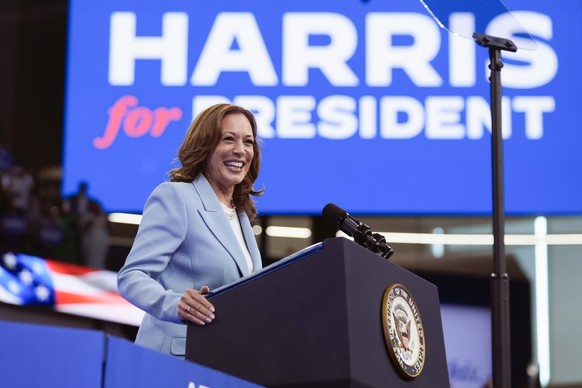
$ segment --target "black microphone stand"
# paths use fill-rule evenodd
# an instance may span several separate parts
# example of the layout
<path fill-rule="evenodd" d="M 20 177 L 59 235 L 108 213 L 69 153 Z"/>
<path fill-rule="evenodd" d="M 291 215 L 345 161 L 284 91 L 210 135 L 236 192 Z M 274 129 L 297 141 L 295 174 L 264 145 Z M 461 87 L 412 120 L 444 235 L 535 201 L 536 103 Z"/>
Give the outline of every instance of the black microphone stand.
<path fill-rule="evenodd" d="M 372 232 L 371 228 L 365 224 L 349 217 L 348 213 L 346 213 L 346 219 L 341 223 L 345 222 L 349 223 L 352 230 L 352 236 L 357 243 L 367 249 L 377 254 L 386 259 L 389 259 L 392 255 L 394 251 L 387 243 L 385 238 L 381 234 Z"/>
<path fill-rule="evenodd" d="M 501 70 L 503 66 L 501 59 L 501 50 L 513 52 L 517 51 L 515 44 L 510 40 L 482 34 L 474 33 L 472 38 L 481 46 L 489 48 L 490 63 L 489 68 L 491 70 L 490 81 L 492 133 L 493 204 L 493 228 L 494 244 L 493 248 L 494 270 L 491 276 L 492 319 L 492 330 L 493 388 L 510 388 L 511 382 L 510 323 L 509 308 L 510 304 L 509 285 L 509 276 L 506 271 L 506 262 L 504 238 L 505 234 L 503 169 L 503 148 L 501 102 Z"/>

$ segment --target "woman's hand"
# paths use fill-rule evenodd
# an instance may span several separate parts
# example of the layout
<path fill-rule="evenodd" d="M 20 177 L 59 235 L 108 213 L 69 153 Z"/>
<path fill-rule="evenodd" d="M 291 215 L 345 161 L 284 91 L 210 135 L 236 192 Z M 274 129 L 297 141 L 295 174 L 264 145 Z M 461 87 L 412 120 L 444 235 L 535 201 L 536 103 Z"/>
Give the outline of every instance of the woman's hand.
<path fill-rule="evenodd" d="M 189 288 L 184 293 L 181 297 L 178 307 L 178 317 L 183 321 L 189 321 L 202 326 L 211 323 L 215 317 L 214 312 L 215 311 L 214 306 L 203 296 L 210 292 L 210 288 L 207 286 L 203 286 L 199 291 Z"/>

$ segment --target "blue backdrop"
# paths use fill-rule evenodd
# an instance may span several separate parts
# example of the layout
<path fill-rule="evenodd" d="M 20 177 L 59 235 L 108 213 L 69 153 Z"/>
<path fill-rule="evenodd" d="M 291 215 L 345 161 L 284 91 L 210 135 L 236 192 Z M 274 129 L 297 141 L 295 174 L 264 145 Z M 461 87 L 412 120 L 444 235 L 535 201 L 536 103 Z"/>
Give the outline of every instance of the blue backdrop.
<path fill-rule="evenodd" d="M 71 0 L 70 9 L 63 194 L 73 193 L 82 179 L 89 182 L 91 194 L 103 201 L 106 210 L 140 212 L 149 193 L 175 165 L 176 151 L 194 114 L 214 102 L 231 101 L 255 111 L 262 141 L 263 163 L 257 187 L 266 187 L 265 195 L 257 201 L 261 214 L 319 214 L 324 205 L 332 201 L 354 214 L 482 214 L 491 212 L 491 172 L 488 50 L 440 28 L 420 2 L 303 0 L 195 1 L 170 0 L 164 2 Z M 504 101 L 506 211 L 510 214 L 581 213 L 582 186 L 577 174 L 582 164 L 582 154 L 577 150 L 582 139 L 577 117 L 582 105 L 576 94 L 581 87 L 579 43 L 582 17 L 581 3 L 575 0 L 556 2 L 515 0 L 506 4 L 537 43 L 537 49 L 503 54 L 502 80 Z M 487 24 L 483 33 L 503 31 L 519 45 L 525 31 L 511 27 L 500 14 Z M 482 25 L 471 12 L 449 14 L 449 27 L 464 29 Z"/>

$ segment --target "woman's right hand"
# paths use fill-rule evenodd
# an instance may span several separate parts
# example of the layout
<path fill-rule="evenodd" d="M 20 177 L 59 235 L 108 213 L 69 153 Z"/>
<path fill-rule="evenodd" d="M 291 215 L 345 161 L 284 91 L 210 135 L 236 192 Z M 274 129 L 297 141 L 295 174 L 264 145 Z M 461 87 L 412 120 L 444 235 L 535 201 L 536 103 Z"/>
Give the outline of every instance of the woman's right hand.
<path fill-rule="evenodd" d="M 214 312 L 215 312 L 214 306 L 203 296 L 210 292 L 210 288 L 208 286 L 204 286 L 198 291 L 188 287 L 181 297 L 178 307 L 178 317 L 183 321 L 189 321 L 201 326 L 211 323 L 215 318 Z"/>

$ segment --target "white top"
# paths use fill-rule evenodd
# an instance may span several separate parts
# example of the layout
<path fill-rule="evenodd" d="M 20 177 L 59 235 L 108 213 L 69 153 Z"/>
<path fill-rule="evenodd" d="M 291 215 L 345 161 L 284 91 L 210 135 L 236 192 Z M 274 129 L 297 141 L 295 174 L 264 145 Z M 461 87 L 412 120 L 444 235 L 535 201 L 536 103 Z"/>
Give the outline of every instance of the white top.
<path fill-rule="evenodd" d="M 242 233 L 242 231 L 238 217 L 236 214 L 236 209 L 232 209 L 221 203 L 223 209 L 237 239 L 245 257 L 249 272 L 253 272 L 253 265 L 252 260 Z"/>

